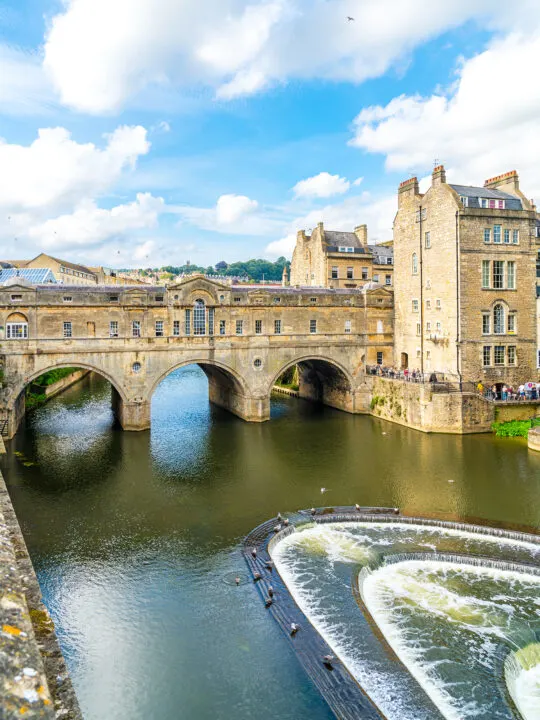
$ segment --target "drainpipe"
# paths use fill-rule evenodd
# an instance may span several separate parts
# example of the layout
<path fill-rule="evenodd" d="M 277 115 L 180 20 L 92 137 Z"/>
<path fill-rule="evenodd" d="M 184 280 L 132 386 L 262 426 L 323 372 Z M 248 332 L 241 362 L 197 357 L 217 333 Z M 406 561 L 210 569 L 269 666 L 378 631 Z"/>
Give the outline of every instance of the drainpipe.
<path fill-rule="evenodd" d="M 460 339 L 461 341 L 460 322 L 460 271 L 459 248 L 459 211 L 456 211 L 455 216 L 455 231 L 456 253 L 456 364 L 457 374 L 459 378 L 460 391 L 462 391 L 461 356 Z"/>
<path fill-rule="evenodd" d="M 420 370 L 423 380 L 424 370 L 424 313 L 423 290 L 423 267 L 422 230 L 423 227 L 422 222 L 422 204 L 419 207 L 419 249 L 420 271 L 420 315 L 421 333 L 420 337 L 421 347 L 421 366 Z"/>

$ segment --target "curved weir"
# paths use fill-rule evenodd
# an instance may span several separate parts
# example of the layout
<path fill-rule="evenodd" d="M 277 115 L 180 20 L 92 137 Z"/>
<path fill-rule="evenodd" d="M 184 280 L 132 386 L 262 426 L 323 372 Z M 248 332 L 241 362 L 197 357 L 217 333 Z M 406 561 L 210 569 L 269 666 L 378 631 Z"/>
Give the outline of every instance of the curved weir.
<path fill-rule="evenodd" d="M 503 671 L 506 688 L 522 720 L 534 720 L 540 716 L 540 642 L 531 642 L 522 647 L 507 654 L 504 662 Z M 540 637 L 540 631 L 536 633 L 536 638 Z"/>
<path fill-rule="evenodd" d="M 389 720 L 411 720 L 433 718 L 499 720 L 540 717 L 522 710 L 517 694 L 532 694 L 536 670 L 514 673 L 506 696 L 498 690 L 503 679 L 501 667 L 496 668 L 497 648 L 506 647 L 505 655 L 535 640 L 534 631 L 540 609 L 540 537 L 511 531 L 397 516 L 394 510 L 336 509 L 296 514 L 288 528 L 272 533 L 277 521 L 267 523 L 246 539 L 245 553 L 249 563 L 251 548 L 258 545 L 263 578 L 257 584 L 264 597 L 267 593 L 264 558 L 266 553 L 276 562 L 271 582 L 280 588 L 269 612 L 281 614 L 280 623 L 287 634 L 293 612 L 302 629 L 291 639 L 305 668 L 327 699 L 326 691 L 314 677 L 313 665 L 320 672 L 320 654 L 306 663 L 307 648 L 297 642 L 304 629 L 314 632 L 338 659 L 340 668 L 346 668 L 349 683 L 357 683 L 371 700 L 373 709 Z M 368 612 L 361 612 L 363 603 L 358 601 L 358 577 L 360 573 L 362 597 Z M 331 699 L 329 703 L 338 717 L 348 717 Z M 356 717 L 365 717 L 358 707 Z"/>

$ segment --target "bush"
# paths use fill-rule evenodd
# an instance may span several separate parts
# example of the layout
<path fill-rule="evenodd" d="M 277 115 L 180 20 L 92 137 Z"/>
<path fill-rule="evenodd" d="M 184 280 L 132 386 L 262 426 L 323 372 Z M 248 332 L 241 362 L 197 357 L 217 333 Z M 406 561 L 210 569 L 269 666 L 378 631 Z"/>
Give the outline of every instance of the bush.
<path fill-rule="evenodd" d="M 34 384 L 43 387 L 47 387 L 72 374 L 80 368 L 67 367 L 69 368 L 60 368 L 51 370 L 38 377 L 34 382 Z"/>
<path fill-rule="evenodd" d="M 521 421 L 516 420 L 505 422 L 497 422 L 492 424 L 492 429 L 495 433 L 497 437 L 527 437 L 529 430 L 533 427 L 540 426 L 540 418 L 533 418 L 529 420 Z"/>

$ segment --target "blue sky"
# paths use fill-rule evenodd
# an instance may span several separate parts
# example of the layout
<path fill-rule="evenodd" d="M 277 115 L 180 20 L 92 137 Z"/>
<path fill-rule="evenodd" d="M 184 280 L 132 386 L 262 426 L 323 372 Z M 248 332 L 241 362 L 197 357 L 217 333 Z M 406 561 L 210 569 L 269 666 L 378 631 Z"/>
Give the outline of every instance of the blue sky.
<path fill-rule="evenodd" d="M 0 3 L 0 258 L 16 259 L 35 255 L 42 250 L 77 261 L 122 266 L 194 263 L 205 265 L 257 256 L 273 258 L 291 253 L 297 229 L 313 227 L 320 220 L 333 229 L 349 229 L 366 222 L 373 242 L 390 239 L 398 183 L 413 174 L 426 179 L 436 157 L 446 165 L 450 180 L 472 185 L 516 167 L 520 172 L 522 189 L 533 198 L 538 188 L 540 90 L 534 73 L 540 48 L 540 6 L 531 0 L 517 0 L 512 4 L 482 0 L 248 0 L 11 0 Z"/>

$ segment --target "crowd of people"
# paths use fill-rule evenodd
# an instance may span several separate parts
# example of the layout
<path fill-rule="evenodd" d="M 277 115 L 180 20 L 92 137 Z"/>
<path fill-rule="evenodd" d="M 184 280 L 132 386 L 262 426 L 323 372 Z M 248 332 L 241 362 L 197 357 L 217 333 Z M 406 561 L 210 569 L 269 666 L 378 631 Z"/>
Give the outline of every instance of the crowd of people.
<path fill-rule="evenodd" d="M 423 373 L 418 369 L 413 369 L 409 370 L 408 368 L 398 370 L 391 366 L 385 366 L 378 365 L 374 366 L 368 366 L 367 369 L 368 374 L 394 379 L 420 383 L 429 382 L 437 382 L 444 379 L 442 374 L 437 375 L 435 372 Z"/>
<path fill-rule="evenodd" d="M 492 400 L 511 401 L 517 401 L 536 400 L 540 398 L 540 382 L 529 382 L 521 384 L 516 388 L 508 384 L 493 385 L 489 387 L 485 387 L 481 381 L 477 385 L 477 389 L 479 393 Z"/>

